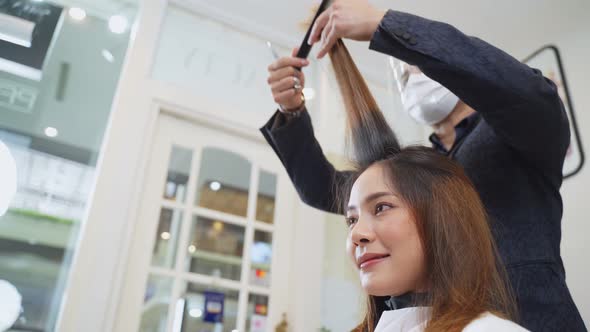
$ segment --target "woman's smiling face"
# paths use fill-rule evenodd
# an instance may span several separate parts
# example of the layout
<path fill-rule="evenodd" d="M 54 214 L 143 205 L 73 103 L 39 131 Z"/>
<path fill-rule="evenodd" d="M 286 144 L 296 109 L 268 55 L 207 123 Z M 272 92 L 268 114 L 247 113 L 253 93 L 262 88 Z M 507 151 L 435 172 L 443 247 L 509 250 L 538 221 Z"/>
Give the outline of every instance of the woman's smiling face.
<path fill-rule="evenodd" d="M 425 262 L 423 248 L 418 229 L 410 208 L 398 193 L 394 190 L 395 184 L 390 185 L 384 166 L 380 163 L 376 163 L 363 172 L 353 185 L 346 214 L 346 220 L 349 230 L 347 241 L 347 252 L 355 265 L 359 270 L 361 285 L 368 294 L 376 296 L 399 295 L 412 291 L 421 291 L 425 284 Z"/>

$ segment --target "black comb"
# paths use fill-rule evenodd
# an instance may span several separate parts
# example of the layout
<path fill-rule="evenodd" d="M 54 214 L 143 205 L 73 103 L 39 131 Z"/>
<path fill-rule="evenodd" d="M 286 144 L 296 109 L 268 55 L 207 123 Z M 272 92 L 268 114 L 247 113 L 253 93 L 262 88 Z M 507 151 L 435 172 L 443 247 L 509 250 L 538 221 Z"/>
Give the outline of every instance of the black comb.
<path fill-rule="evenodd" d="M 311 50 L 312 45 L 309 45 L 307 41 L 308 41 L 312 29 L 314 25 L 316 20 L 319 16 L 328 6 L 330 0 L 322 0 L 322 1 L 307 31 L 298 51 L 296 57 L 303 59 L 307 58 Z M 296 67 L 296 69 L 300 70 L 300 67 Z"/>

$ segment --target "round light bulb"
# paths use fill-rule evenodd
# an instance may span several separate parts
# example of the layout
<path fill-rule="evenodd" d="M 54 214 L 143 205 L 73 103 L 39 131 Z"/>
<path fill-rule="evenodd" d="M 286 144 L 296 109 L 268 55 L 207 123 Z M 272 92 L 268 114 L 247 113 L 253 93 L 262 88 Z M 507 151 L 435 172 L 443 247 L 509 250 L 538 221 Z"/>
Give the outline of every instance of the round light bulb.
<path fill-rule="evenodd" d="M 210 184 L 210 189 L 214 191 L 218 191 L 221 187 L 221 186 L 220 182 L 216 181 L 212 181 Z"/>
<path fill-rule="evenodd" d="M 189 253 L 191 253 L 191 254 L 195 252 L 196 251 L 196 247 L 194 245 L 190 245 L 188 248 Z"/>
<path fill-rule="evenodd" d="M 200 318 L 202 315 L 203 314 L 202 310 L 198 309 L 192 309 L 189 311 L 189 315 L 192 317 L 196 318 Z"/>
<path fill-rule="evenodd" d="M 86 11 L 80 8 L 76 7 L 71 7 L 68 12 L 71 18 L 75 20 L 80 21 L 84 20 L 86 17 Z"/>
<path fill-rule="evenodd" d="M 22 296 L 14 286 L 10 283 L 4 280 L 0 280 L 0 331 L 5 331 L 11 328 L 18 318 L 20 314 L 21 307 L 22 301 Z"/>
<path fill-rule="evenodd" d="M 58 132 L 59 133 L 57 129 L 53 127 L 46 127 L 44 131 L 45 135 L 52 138 L 58 136 Z"/>

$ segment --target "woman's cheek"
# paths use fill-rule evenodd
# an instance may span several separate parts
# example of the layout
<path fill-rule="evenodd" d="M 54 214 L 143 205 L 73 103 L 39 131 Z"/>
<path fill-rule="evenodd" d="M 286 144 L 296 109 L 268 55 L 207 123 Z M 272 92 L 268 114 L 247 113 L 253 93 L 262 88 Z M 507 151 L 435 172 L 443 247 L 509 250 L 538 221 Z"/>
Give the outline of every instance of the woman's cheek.
<path fill-rule="evenodd" d="M 351 238 L 349 234 L 347 237 L 346 244 L 346 249 L 345 247 L 346 253 L 347 255 L 353 264 L 355 266 L 356 266 L 355 261 L 356 263 L 355 252 L 355 248 Z"/>

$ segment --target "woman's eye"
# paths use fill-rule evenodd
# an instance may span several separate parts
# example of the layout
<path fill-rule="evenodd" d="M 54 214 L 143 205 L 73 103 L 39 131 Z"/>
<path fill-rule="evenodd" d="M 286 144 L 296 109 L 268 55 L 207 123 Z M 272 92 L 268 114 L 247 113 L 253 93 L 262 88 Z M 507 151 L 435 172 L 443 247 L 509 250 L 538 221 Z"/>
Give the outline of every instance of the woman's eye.
<path fill-rule="evenodd" d="M 349 227 L 353 225 L 357 222 L 357 218 L 355 217 L 349 217 L 345 218 L 346 225 Z"/>
<path fill-rule="evenodd" d="M 387 204 L 378 204 L 376 207 L 375 213 L 378 214 L 384 211 L 388 210 L 392 208 L 393 207 Z"/>

